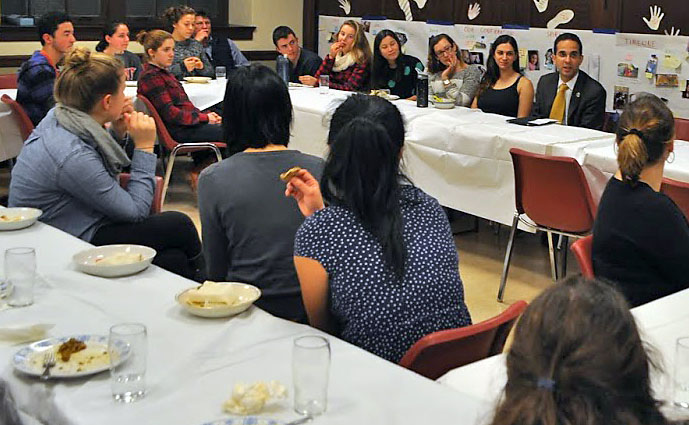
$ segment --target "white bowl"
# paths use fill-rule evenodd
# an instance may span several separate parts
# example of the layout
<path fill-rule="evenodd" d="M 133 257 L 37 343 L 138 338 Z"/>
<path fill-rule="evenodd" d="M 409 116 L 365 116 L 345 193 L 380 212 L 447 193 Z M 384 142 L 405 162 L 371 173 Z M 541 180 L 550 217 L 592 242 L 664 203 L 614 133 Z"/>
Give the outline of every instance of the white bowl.
<path fill-rule="evenodd" d="M 455 105 L 454 101 L 444 102 L 433 101 L 433 106 L 437 109 L 452 109 L 456 106 Z"/>
<path fill-rule="evenodd" d="M 216 282 L 220 284 L 227 285 L 232 289 L 230 293 L 237 296 L 238 300 L 235 304 L 229 305 L 198 306 L 187 302 L 187 295 L 189 291 L 196 288 L 189 288 L 177 294 L 176 299 L 181 306 L 190 313 L 197 316 L 209 318 L 214 318 L 227 317 L 239 314 L 249 308 L 261 295 L 261 290 L 252 285 L 238 282 Z"/>
<path fill-rule="evenodd" d="M 28 227 L 35 223 L 42 214 L 42 210 L 34 208 L 0 208 L 0 216 L 4 216 L 17 221 L 5 221 L 0 218 L 0 231 L 7 230 L 15 230 Z"/>
<path fill-rule="evenodd" d="M 107 245 L 85 250 L 78 253 L 73 256 L 73 260 L 78 270 L 88 274 L 104 277 L 116 277 L 129 275 L 137 273 L 147 268 L 151 263 L 156 254 L 155 250 L 146 246 L 134 245 L 126 245 Z M 99 264 L 95 261 L 121 253 L 134 254 L 141 254 L 144 259 L 132 263 L 111 265 L 112 264 Z"/>

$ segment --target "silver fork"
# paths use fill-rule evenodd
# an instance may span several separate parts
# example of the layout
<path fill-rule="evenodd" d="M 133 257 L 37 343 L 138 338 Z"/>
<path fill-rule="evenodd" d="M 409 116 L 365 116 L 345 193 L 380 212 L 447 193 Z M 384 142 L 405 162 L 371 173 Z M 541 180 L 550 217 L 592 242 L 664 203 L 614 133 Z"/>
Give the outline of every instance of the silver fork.
<path fill-rule="evenodd" d="M 306 423 L 311 421 L 314 418 L 310 415 L 307 415 L 307 416 L 293 421 L 286 424 L 284 425 L 298 425 Z"/>
<path fill-rule="evenodd" d="M 40 379 L 44 380 L 48 380 L 50 377 L 50 369 L 56 365 L 56 361 L 54 351 L 51 349 L 49 349 L 44 356 L 43 364 L 44 370 L 40 378 Z"/>

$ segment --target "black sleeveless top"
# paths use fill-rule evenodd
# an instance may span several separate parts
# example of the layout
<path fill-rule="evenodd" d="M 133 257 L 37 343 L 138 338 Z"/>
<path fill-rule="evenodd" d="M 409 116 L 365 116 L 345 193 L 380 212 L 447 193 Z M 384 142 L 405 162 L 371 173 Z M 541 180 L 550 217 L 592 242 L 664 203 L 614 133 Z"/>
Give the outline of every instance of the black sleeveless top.
<path fill-rule="evenodd" d="M 509 87 L 497 90 L 491 87 L 488 88 L 480 94 L 477 103 L 479 109 L 487 113 L 493 113 L 511 117 L 517 117 L 519 105 L 519 94 L 517 88 L 520 80 L 523 76 L 519 76 L 519 78 Z"/>

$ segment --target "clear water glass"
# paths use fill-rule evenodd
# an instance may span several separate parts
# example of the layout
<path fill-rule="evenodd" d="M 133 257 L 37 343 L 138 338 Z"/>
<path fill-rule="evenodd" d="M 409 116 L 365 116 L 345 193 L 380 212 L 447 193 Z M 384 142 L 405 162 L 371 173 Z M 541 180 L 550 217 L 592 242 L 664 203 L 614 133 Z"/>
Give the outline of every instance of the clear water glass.
<path fill-rule="evenodd" d="M 216 79 L 225 79 L 226 77 L 226 67 L 222 66 L 217 66 L 215 69 L 215 73 Z"/>
<path fill-rule="evenodd" d="M 319 78 L 319 83 L 320 93 L 323 94 L 327 94 L 329 91 L 330 85 L 329 87 L 330 81 L 329 75 L 320 75 Z"/>
<path fill-rule="evenodd" d="M 18 307 L 27 306 L 33 304 L 34 299 L 33 294 L 33 289 L 36 277 L 36 256 L 34 248 L 26 247 L 9 248 L 5 252 L 4 261 L 4 265 L 6 280 L 11 292 L 8 299 L 9 306 Z"/>
<path fill-rule="evenodd" d="M 330 362 L 330 347 L 329 342 L 326 338 L 319 336 L 304 336 L 295 338 L 293 348 L 293 359 L 292 363 L 294 394 L 294 409 L 298 414 L 316 416 L 325 412 L 327 407 L 327 396 Z"/>
<path fill-rule="evenodd" d="M 689 409 L 689 337 L 683 337 L 676 340 L 675 363 L 673 379 L 673 404 L 678 407 Z"/>
<path fill-rule="evenodd" d="M 113 399 L 118 402 L 129 403 L 143 398 L 146 392 L 147 338 L 147 331 L 145 325 L 138 323 L 125 323 L 115 325 L 110 328 L 108 347 L 110 358 L 111 386 Z M 129 354 L 126 360 L 118 364 L 120 354 L 128 344 Z"/>

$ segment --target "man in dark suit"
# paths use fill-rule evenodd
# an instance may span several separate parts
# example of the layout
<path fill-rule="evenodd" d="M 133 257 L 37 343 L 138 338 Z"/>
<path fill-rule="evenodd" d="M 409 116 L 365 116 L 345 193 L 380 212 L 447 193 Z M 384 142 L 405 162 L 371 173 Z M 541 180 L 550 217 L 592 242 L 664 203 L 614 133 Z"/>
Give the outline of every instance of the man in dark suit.
<path fill-rule="evenodd" d="M 601 130 L 604 124 L 606 100 L 606 92 L 601 84 L 579 69 L 583 59 L 583 50 L 581 41 L 577 35 L 570 33 L 563 33 L 557 37 L 554 44 L 555 52 L 553 56 L 557 72 L 547 74 L 541 77 L 538 82 L 533 115 L 539 118 L 551 118 L 556 119 L 565 125 L 590 128 Z"/>

